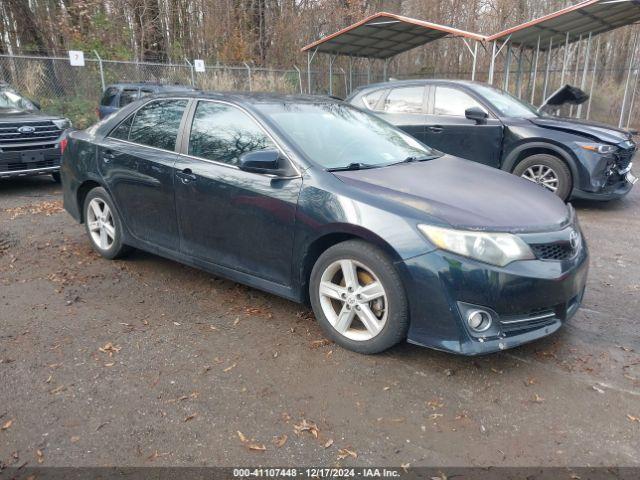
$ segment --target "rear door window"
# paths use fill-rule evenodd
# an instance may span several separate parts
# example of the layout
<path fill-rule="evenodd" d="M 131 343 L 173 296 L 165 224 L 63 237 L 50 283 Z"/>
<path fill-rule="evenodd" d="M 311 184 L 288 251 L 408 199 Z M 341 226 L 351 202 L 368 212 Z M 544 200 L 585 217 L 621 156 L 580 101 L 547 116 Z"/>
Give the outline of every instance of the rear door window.
<path fill-rule="evenodd" d="M 477 107 L 484 109 L 476 100 L 466 93 L 456 88 L 439 86 L 436 89 L 434 105 L 434 115 L 451 116 L 456 116 L 465 117 L 465 110 L 471 107 Z"/>
<path fill-rule="evenodd" d="M 188 102 L 187 100 L 157 100 L 149 103 L 137 111 L 133 119 L 129 135 L 129 141 L 165 150 L 174 151 L 178 132 L 184 111 Z"/>
<path fill-rule="evenodd" d="M 104 106 L 111 106 L 113 101 L 116 96 L 119 90 L 115 87 L 110 87 L 105 90 L 105 91 L 101 100 L 101 105 Z"/>
<path fill-rule="evenodd" d="M 410 87 L 403 87 L 392 89 L 387 96 L 384 103 L 384 111 L 388 113 L 424 113 L 424 94 L 425 90 L 424 86 L 412 86 Z"/>
<path fill-rule="evenodd" d="M 123 89 L 120 96 L 119 107 L 123 107 L 131 103 L 139 98 L 139 89 Z"/>
<path fill-rule="evenodd" d="M 261 150 L 278 148 L 262 128 L 258 125 L 254 119 L 238 108 L 229 105 L 213 102 L 200 102 L 194 115 L 190 134 L 188 154 L 193 156 L 225 163 L 232 165 L 238 165 L 239 157 L 244 153 Z"/>

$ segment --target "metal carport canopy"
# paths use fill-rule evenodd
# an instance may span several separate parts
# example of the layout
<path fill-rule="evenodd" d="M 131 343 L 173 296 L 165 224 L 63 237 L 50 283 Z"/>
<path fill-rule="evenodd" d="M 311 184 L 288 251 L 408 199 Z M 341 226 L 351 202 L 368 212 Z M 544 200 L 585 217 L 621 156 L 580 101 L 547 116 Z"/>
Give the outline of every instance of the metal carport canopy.
<path fill-rule="evenodd" d="M 302 48 L 302 51 L 315 51 L 329 54 L 368 58 L 387 59 L 408 50 L 445 37 L 461 37 L 481 41 L 486 40 L 484 36 L 446 26 L 436 24 L 385 12 L 379 12 L 341 30 L 325 37 Z"/>
<path fill-rule="evenodd" d="M 500 32 L 487 38 L 488 42 L 509 40 L 513 45 L 534 49 L 539 45 L 543 51 L 547 45 L 561 46 L 566 42 L 570 43 L 580 40 L 581 36 L 595 35 L 619 28 L 640 21 L 640 0 L 588 0 Z"/>

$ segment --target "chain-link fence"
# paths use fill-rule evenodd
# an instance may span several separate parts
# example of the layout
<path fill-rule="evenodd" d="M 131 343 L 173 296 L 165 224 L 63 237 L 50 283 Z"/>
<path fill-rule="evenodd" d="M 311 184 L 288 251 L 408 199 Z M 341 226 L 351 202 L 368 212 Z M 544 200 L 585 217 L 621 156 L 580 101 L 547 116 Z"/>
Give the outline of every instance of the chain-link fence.
<path fill-rule="evenodd" d="M 78 128 L 87 126 L 97 120 L 96 111 L 105 86 L 116 82 L 147 82 L 190 85 L 203 90 L 234 91 L 263 91 L 267 92 L 332 94 L 343 98 L 359 86 L 384 80 L 382 68 L 371 68 L 370 64 L 357 65 L 351 69 L 336 65 L 330 71 L 326 62 L 316 62 L 310 72 L 303 68 L 281 69 L 255 67 L 247 64 L 236 66 L 216 65 L 206 66 L 204 72 L 196 72 L 194 66 L 188 62 L 182 64 L 103 60 L 96 57 L 85 58 L 85 67 L 71 66 L 68 57 L 43 57 L 23 55 L 0 55 L 0 81 L 5 81 L 41 105 L 43 110 L 68 116 Z M 592 95 L 591 103 L 580 109 L 580 118 L 589 118 L 615 125 L 623 118 L 623 124 L 640 129 L 640 120 L 636 111 L 636 92 L 640 72 L 634 69 L 626 110 L 621 115 L 622 101 L 628 71 L 598 70 L 591 89 L 591 71 L 587 70 L 588 90 Z M 507 87 L 510 92 L 534 104 L 541 104 L 543 95 L 543 83 L 540 77 L 534 82 L 532 72 L 524 70 L 519 77 L 512 72 Z M 471 71 L 419 74 L 420 78 L 434 77 L 456 79 L 470 79 Z M 550 72 L 547 95 L 560 86 L 560 70 L 555 69 Z M 414 78 L 417 76 L 396 71 L 389 71 L 386 76 L 398 78 Z M 504 88 L 504 72 L 495 71 L 494 84 Z M 570 82 L 584 72 L 567 69 L 566 78 Z M 478 80 L 486 80 L 488 72 L 477 71 Z M 565 114 L 578 115 L 578 108 L 566 110 Z"/>

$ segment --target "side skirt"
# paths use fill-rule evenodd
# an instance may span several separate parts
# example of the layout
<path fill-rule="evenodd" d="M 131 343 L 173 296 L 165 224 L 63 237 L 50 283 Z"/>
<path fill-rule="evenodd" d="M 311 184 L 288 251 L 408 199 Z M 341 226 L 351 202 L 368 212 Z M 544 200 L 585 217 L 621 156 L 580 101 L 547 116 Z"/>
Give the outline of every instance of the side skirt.
<path fill-rule="evenodd" d="M 237 282 L 287 299 L 298 303 L 302 303 L 301 295 L 299 291 L 289 286 L 283 285 L 258 277 L 210 262 L 182 254 L 182 253 L 153 245 L 137 240 L 130 235 L 127 235 L 126 244 L 143 251 L 163 257 L 207 272 L 222 277 L 231 281 Z"/>

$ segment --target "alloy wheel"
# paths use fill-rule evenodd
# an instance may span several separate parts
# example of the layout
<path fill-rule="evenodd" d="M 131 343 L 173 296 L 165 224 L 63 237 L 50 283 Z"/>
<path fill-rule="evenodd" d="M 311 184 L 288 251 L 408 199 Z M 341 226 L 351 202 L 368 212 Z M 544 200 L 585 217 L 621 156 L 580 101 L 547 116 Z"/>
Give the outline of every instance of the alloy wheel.
<path fill-rule="evenodd" d="M 116 234 L 115 224 L 111 210 L 105 201 L 99 198 L 93 198 L 90 202 L 87 209 L 87 221 L 88 227 L 92 240 L 96 246 L 102 250 L 109 250 L 114 243 Z"/>
<path fill-rule="evenodd" d="M 522 173 L 522 177 L 539 185 L 554 193 L 557 191 L 559 181 L 557 173 L 550 167 L 546 165 L 541 165 L 533 165 L 529 167 Z"/>
<path fill-rule="evenodd" d="M 346 259 L 341 259 L 330 264 L 323 272 L 319 286 L 319 296 L 324 315 L 335 330 L 346 338 L 357 341 L 366 341 L 372 339 L 380 333 L 386 324 L 388 316 L 388 305 L 387 296 L 383 285 L 376 275 L 365 265 L 354 260 Z"/>

